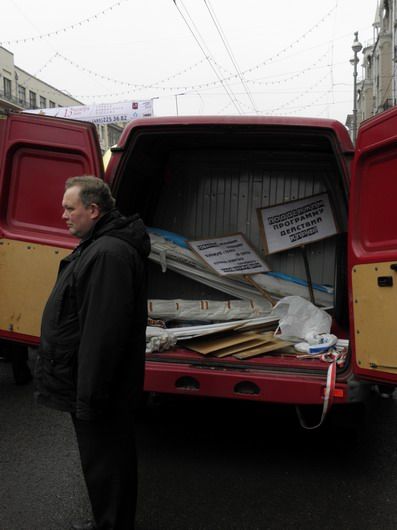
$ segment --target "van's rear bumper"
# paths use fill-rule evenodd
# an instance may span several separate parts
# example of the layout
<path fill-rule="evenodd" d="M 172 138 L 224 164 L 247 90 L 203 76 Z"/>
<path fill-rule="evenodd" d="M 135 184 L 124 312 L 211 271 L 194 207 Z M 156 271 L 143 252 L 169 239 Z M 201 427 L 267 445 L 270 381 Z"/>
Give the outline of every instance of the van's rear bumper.
<path fill-rule="evenodd" d="M 284 404 L 322 404 L 326 385 L 326 372 L 314 375 L 291 373 L 284 373 L 268 370 L 264 371 L 230 370 L 219 368 L 194 367 L 181 363 L 171 363 L 147 361 L 145 373 L 145 390 L 151 392 L 166 393 L 250 400 Z M 334 403 L 346 403 L 362 400 L 362 394 L 360 390 L 360 384 L 349 375 L 343 374 L 343 378 L 338 376 L 335 386 L 334 395 Z"/>

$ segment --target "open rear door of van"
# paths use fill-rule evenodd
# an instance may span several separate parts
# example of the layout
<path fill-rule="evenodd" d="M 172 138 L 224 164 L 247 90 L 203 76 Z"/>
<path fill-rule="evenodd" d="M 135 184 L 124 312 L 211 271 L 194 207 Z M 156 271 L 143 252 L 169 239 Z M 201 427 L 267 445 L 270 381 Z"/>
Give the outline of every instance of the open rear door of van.
<path fill-rule="evenodd" d="M 38 337 L 42 310 L 56 276 L 60 259 L 78 242 L 69 234 L 61 217 L 62 213 L 61 203 L 66 179 L 73 176 L 89 174 L 103 178 L 103 165 L 96 130 L 94 124 L 28 114 L 15 114 L 0 120 L 0 337 L 32 342 Z"/>
<path fill-rule="evenodd" d="M 353 165 L 349 210 L 349 269 L 351 332 L 353 356 L 353 369 L 358 378 L 377 382 L 393 384 L 397 383 L 397 109 L 391 109 L 363 123 L 358 134 L 355 157 Z"/>

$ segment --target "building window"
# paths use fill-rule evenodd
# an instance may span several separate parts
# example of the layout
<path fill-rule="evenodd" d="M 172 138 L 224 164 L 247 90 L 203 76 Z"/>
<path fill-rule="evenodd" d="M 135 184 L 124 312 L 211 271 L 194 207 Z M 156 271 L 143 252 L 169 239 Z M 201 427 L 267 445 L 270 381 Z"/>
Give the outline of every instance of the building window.
<path fill-rule="evenodd" d="M 5 97 L 10 99 L 11 97 L 11 80 L 5 77 L 3 79 L 4 95 Z"/>
<path fill-rule="evenodd" d="M 24 105 L 26 105 L 26 91 L 25 87 L 19 86 L 18 87 L 18 100 L 19 104 Z"/>
<path fill-rule="evenodd" d="M 49 103 L 49 108 L 55 108 L 56 106 L 55 102 L 54 102 L 50 100 Z"/>
<path fill-rule="evenodd" d="M 45 107 L 46 109 L 46 98 L 42 96 L 40 96 L 40 108 L 44 109 Z"/>
<path fill-rule="evenodd" d="M 37 97 L 35 92 L 31 91 L 29 91 L 29 105 L 31 109 L 33 109 L 37 108 Z"/>

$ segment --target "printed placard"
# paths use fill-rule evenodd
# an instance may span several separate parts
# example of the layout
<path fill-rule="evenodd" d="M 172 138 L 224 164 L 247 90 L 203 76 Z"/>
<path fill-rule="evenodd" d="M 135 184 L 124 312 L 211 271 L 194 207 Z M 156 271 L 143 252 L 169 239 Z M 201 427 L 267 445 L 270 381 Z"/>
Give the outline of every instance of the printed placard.
<path fill-rule="evenodd" d="M 192 250 L 201 257 L 208 266 L 217 272 L 220 276 L 235 275 L 250 275 L 269 271 L 269 269 L 246 240 L 241 232 L 231 235 L 201 240 L 189 241 L 188 243 Z"/>
<path fill-rule="evenodd" d="M 101 103 L 89 105 L 51 108 L 29 110 L 23 111 L 26 113 L 32 113 L 37 114 L 91 122 L 97 125 L 102 124 L 108 124 L 122 122 L 127 122 L 133 119 L 138 118 L 149 117 L 153 115 L 153 100 L 132 100 L 127 101 L 108 103 Z"/>
<path fill-rule="evenodd" d="M 288 202 L 270 207 L 262 208 L 257 209 L 258 217 L 266 255 L 282 251 L 291 248 L 308 244 L 331 236 L 338 232 L 337 226 L 334 217 L 329 198 L 327 192 L 307 198 Z"/>

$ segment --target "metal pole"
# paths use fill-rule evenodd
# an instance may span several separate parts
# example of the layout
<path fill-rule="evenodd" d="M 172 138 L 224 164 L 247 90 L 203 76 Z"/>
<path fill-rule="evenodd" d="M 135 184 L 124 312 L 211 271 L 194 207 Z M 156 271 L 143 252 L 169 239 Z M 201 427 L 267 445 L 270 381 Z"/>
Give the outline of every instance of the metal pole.
<path fill-rule="evenodd" d="M 353 88 L 354 99 L 353 102 L 353 142 L 355 145 L 357 134 L 357 61 L 358 61 L 357 57 L 357 53 L 355 51 L 354 57 Z"/>
<path fill-rule="evenodd" d="M 184 93 L 176 93 L 178 94 L 174 94 L 175 100 L 176 111 L 176 115 L 179 116 L 178 98 L 178 96 L 183 96 L 186 94 Z"/>
<path fill-rule="evenodd" d="M 307 279 L 309 294 L 311 302 L 315 305 L 315 301 L 314 294 L 313 286 L 310 269 L 309 263 L 308 259 L 305 245 L 302 245 L 301 248 L 305 269 Z"/>
<path fill-rule="evenodd" d="M 176 109 L 176 113 L 177 117 L 179 115 L 178 106 L 178 94 L 175 94 L 175 99 Z"/>
<path fill-rule="evenodd" d="M 358 57 L 358 53 L 362 50 L 362 44 L 358 40 L 358 32 L 354 33 L 355 38 L 353 43 L 352 48 L 354 55 L 353 59 L 351 61 L 354 67 L 353 72 L 353 129 L 352 136 L 353 144 L 355 144 L 357 135 L 357 66 L 359 61 Z"/>

